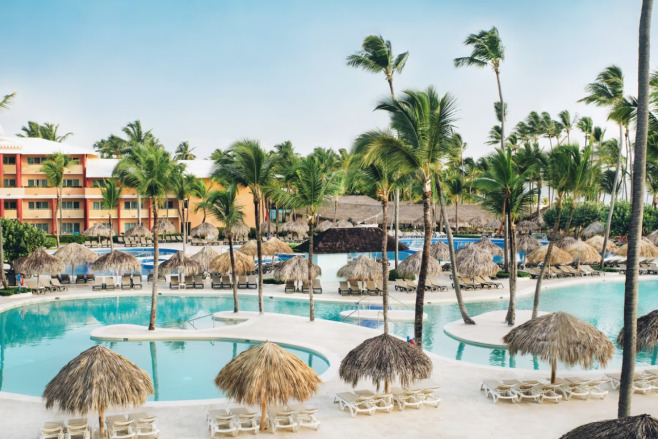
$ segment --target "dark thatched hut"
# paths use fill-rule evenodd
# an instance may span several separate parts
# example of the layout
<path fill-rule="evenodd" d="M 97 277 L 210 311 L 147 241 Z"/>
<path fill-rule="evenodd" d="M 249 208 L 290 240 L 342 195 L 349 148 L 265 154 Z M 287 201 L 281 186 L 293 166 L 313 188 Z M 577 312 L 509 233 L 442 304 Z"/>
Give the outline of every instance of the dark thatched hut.
<path fill-rule="evenodd" d="M 638 351 L 653 348 L 658 348 L 658 310 L 655 310 L 637 319 L 637 338 L 636 343 Z M 623 346 L 624 338 L 623 327 L 619 333 L 617 340 L 618 346 Z"/>
<path fill-rule="evenodd" d="M 647 414 L 621 418 L 594 422 L 580 426 L 563 435 L 560 439 L 647 439 L 658 438 L 658 420 Z"/>
<path fill-rule="evenodd" d="M 314 239 L 314 254 L 358 253 L 381 252 L 384 231 L 377 227 L 354 227 L 350 228 L 331 228 L 324 232 L 317 234 Z M 297 247 L 296 252 L 308 252 L 309 248 L 309 242 L 305 241 Z M 395 243 L 393 239 L 389 239 L 388 244 L 387 251 L 395 251 Z M 408 250 L 408 247 L 403 244 L 399 243 L 398 250 Z"/>

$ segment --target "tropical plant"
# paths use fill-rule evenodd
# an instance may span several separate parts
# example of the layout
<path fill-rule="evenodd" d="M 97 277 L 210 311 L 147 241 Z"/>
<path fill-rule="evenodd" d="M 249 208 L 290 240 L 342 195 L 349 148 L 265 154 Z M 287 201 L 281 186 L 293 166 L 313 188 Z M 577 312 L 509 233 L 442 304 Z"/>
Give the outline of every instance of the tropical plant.
<path fill-rule="evenodd" d="M 405 52 L 397 55 L 393 55 L 391 42 L 385 39 L 380 35 L 369 35 L 364 40 L 362 44 L 362 50 L 347 57 L 347 66 L 356 67 L 377 74 L 384 73 L 390 89 L 391 97 L 394 97 L 393 78 L 395 73 L 401 73 L 405 66 L 410 52 Z"/>
<path fill-rule="evenodd" d="M 123 139 L 117 136 L 112 134 L 106 139 L 102 139 L 96 142 L 93 146 L 95 150 L 99 152 L 102 158 L 120 158 L 127 153 L 128 149 L 127 142 Z"/>
<path fill-rule="evenodd" d="M 56 188 L 56 204 L 55 215 L 59 212 L 56 238 L 57 236 L 57 246 L 59 249 L 60 241 L 62 218 L 61 204 L 62 196 L 62 190 L 65 170 L 72 165 L 73 161 L 71 156 L 59 152 L 52 155 L 45 161 L 41 164 L 40 172 L 43 173 L 46 178 L 48 185 Z"/>
<path fill-rule="evenodd" d="M 196 179 L 193 184 L 191 188 L 191 195 L 199 200 L 194 208 L 194 212 L 197 213 L 200 209 L 203 213 L 203 217 L 202 222 L 206 222 L 207 212 L 211 208 L 212 204 L 212 198 L 213 192 L 211 188 L 213 183 L 210 181 L 207 185 L 203 179 Z"/>
<path fill-rule="evenodd" d="M 18 137 L 40 138 L 60 143 L 74 134 L 70 132 L 60 136 L 58 133 L 59 124 L 45 123 L 42 125 L 32 121 L 28 121 L 28 125 L 21 128 L 22 133 L 17 134 Z"/>
<path fill-rule="evenodd" d="M 2 99 L 0 101 L 0 110 L 5 110 L 9 108 L 13 103 L 14 100 L 16 96 L 16 93 L 12 93 L 10 94 L 4 95 Z"/>
<path fill-rule="evenodd" d="M 2 282 L 4 290 L 8 288 L 8 283 L 5 275 L 4 266 L 4 248 L 3 232 L 2 223 L 0 220 L 0 267 L 4 267 L 0 271 L 0 281 Z M 16 93 L 11 93 L 4 96 L 0 102 L 0 112 L 9 108 L 13 103 Z"/>
<path fill-rule="evenodd" d="M 106 179 L 104 187 L 100 189 L 102 198 L 101 203 L 104 209 L 108 210 L 108 215 L 110 230 L 114 233 L 112 222 L 112 210 L 116 208 L 119 202 L 123 188 L 116 179 Z M 113 251 L 113 239 L 110 239 L 111 250 Z"/>
<path fill-rule="evenodd" d="M 169 188 L 171 192 L 177 200 L 177 212 L 179 217 L 179 221 L 182 227 L 181 232 L 184 232 L 184 229 L 188 227 L 189 213 L 189 208 L 186 216 L 184 204 L 194 193 L 196 186 L 196 177 L 185 172 L 185 165 L 181 163 L 175 163 L 173 166 Z M 183 252 L 186 252 L 186 243 L 184 239 L 183 246 Z"/>
<path fill-rule="evenodd" d="M 592 186 L 594 171 L 591 158 L 592 154 L 592 148 L 589 144 L 581 152 L 576 145 L 572 152 L 573 161 L 571 165 L 573 169 L 571 187 L 572 202 L 569 210 L 569 214 L 567 222 L 565 226 L 565 232 L 568 233 L 571 225 L 572 219 L 580 197 L 586 190 Z"/>
<path fill-rule="evenodd" d="M 175 152 L 174 160 L 193 160 L 197 157 L 191 152 L 196 148 L 190 148 L 189 141 L 182 141 L 178 146 Z"/>
<path fill-rule="evenodd" d="M 27 256 L 37 249 L 45 246 L 48 238 L 44 232 L 33 225 L 26 222 L 20 222 L 16 219 L 6 219 L 2 218 L 0 223 L 2 231 L 2 240 L 4 247 L 4 256 L 8 261 L 12 261 L 21 257 Z"/>
<path fill-rule="evenodd" d="M 570 139 L 570 133 L 573 128 L 577 126 L 578 120 L 579 122 L 577 115 L 572 118 L 568 110 L 563 110 L 557 115 L 566 133 L 567 140 L 567 144 L 571 144 Z"/>

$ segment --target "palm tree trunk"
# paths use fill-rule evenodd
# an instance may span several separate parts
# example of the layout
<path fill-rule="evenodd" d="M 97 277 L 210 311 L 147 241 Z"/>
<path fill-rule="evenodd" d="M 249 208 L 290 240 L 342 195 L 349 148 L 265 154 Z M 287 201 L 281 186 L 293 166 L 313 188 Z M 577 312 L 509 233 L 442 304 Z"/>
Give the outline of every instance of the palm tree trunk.
<path fill-rule="evenodd" d="M 637 323 L 639 258 L 639 247 L 641 239 L 644 206 L 643 199 L 646 168 L 646 158 L 648 127 L 649 75 L 649 49 L 651 14 L 653 0 L 643 0 L 639 31 L 638 92 L 637 126 L 635 148 L 635 158 L 632 182 L 633 188 L 632 192 L 633 196 L 631 209 L 630 230 L 628 244 L 627 265 L 628 269 L 626 273 L 624 308 L 624 337 L 618 413 L 619 418 L 630 416 L 636 351 Z"/>
<path fill-rule="evenodd" d="M 110 243 L 111 251 L 115 250 L 114 249 L 113 244 L 113 231 L 112 222 L 111 209 L 109 213 L 108 213 L 110 229 L 111 230 Z M 154 264 L 156 260 L 154 258 Z"/>
<path fill-rule="evenodd" d="M 453 238 L 445 207 L 445 203 L 439 179 L 437 178 L 436 182 L 441 210 L 441 218 L 447 238 L 451 263 L 451 272 L 455 287 L 455 293 L 459 309 L 463 320 L 465 324 L 475 324 L 475 321 L 471 319 L 465 307 L 459 283 L 457 281 L 457 274 L 456 267 L 453 261 L 455 261 L 455 254 Z"/>
<path fill-rule="evenodd" d="M 153 279 L 152 292 L 151 309 L 149 327 L 149 331 L 155 330 L 155 325 L 157 314 L 157 293 L 158 273 L 159 247 L 158 235 L 155 227 L 153 231 L 154 253 L 154 258 Z M 152 207 L 154 224 L 157 224 L 158 217 L 157 214 L 157 200 L 153 200 Z"/>
<path fill-rule="evenodd" d="M 334 196 L 334 216 L 333 223 L 336 224 L 337 220 L 337 207 L 338 201 L 337 196 Z"/>
<path fill-rule="evenodd" d="M 517 275 L 516 258 L 516 247 L 515 230 L 511 215 L 511 209 L 508 209 L 507 219 L 508 225 L 508 234 L 510 253 L 509 278 L 510 296 L 506 321 L 510 326 L 515 324 L 515 320 Z"/>
<path fill-rule="evenodd" d="M 427 270 L 429 262 L 431 238 L 430 208 L 431 196 L 431 182 L 428 177 L 424 180 L 423 195 L 423 208 L 424 230 L 424 237 L 423 250 L 419 275 L 418 279 L 416 296 L 415 307 L 414 335 L 416 346 L 422 350 L 422 337 L 423 323 L 424 301 L 425 290 L 427 275 Z"/>
<path fill-rule="evenodd" d="M 501 108 L 501 143 L 501 150 L 502 148 L 504 151 L 505 141 L 504 129 L 505 125 L 505 110 L 502 92 L 499 69 L 495 68 L 495 72 L 496 76 L 498 91 Z"/>
<path fill-rule="evenodd" d="M 155 401 L 159 401 L 159 391 L 158 368 L 157 347 L 155 342 L 151 341 L 149 344 L 150 349 L 151 363 L 152 372 L 153 380 L 153 385 L 155 392 L 154 397 Z"/>
<path fill-rule="evenodd" d="M 504 259 L 503 264 L 504 270 L 509 272 L 509 259 L 508 230 L 509 224 L 507 215 L 503 214 L 503 222 L 504 224 L 503 229 L 504 247 L 503 245 Z M 509 211 L 508 214 L 509 216 Z"/>
<path fill-rule="evenodd" d="M 399 232 L 399 198 L 400 194 L 399 192 L 399 188 L 396 188 L 395 197 L 395 210 L 394 214 L 395 228 L 395 268 L 397 271 L 399 260 L 398 240 Z"/>
<path fill-rule="evenodd" d="M 63 217 L 62 206 L 62 190 L 60 187 L 58 196 L 59 198 L 58 204 L 59 216 L 58 235 L 57 244 L 58 249 L 60 246 L 60 241 L 62 226 Z"/>
<path fill-rule="evenodd" d="M 601 264 L 600 262 L 601 269 L 603 269 L 610 229 L 612 217 L 614 211 L 614 207 L 617 193 L 617 188 L 619 180 L 622 155 L 621 144 L 620 142 L 618 150 L 618 155 L 615 174 L 615 177 L 612 189 L 610 204 L 604 234 L 604 240 L 602 249 Z M 620 131 L 620 141 L 622 134 L 622 127 L 620 123 L 619 127 Z"/>
<path fill-rule="evenodd" d="M 259 313 L 264 314 L 263 290 L 262 281 L 263 277 L 262 268 L 262 242 L 260 234 L 260 199 L 254 198 L 255 221 L 257 250 L 258 264 L 258 299 Z"/>
<path fill-rule="evenodd" d="M 229 246 L 230 257 L 231 269 L 231 273 L 233 277 L 233 283 L 232 281 L 233 289 L 234 309 L 234 313 L 239 312 L 239 308 L 237 288 L 237 284 L 235 266 L 235 261 L 233 251 L 232 233 L 229 232 L 227 237 Z"/>
<path fill-rule="evenodd" d="M 55 221 L 56 226 L 57 224 L 57 229 L 55 232 L 57 244 L 57 248 L 60 248 L 60 242 L 61 220 L 61 216 L 59 219 L 57 215 L 59 210 L 60 201 L 60 197 L 59 188 L 57 191 L 56 201 L 55 216 L 56 216 Z"/>
<path fill-rule="evenodd" d="M 455 233 L 459 233 L 458 213 L 458 201 L 456 196 L 455 201 Z"/>
<path fill-rule="evenodd" d="M 0 278 L 4 289 L 8 289 L 8 283 L 7 279 L 5 275 L 4 264 L 3 236 L 2 219 L 0 217 Z"/>
<path fill-rule="evenodd" d="M 532 319 L 537 318 L 539 309 L 540 294 L 542 281 L 550 259 L 551 254 L 557 235 L 561 218 L 562 206 L 562 194 L 559 194 L 556 203 L 556 221 L 553 228 L 552 239 L 550 240 L 540 273 L 537 280 L 534 298 L 533 306 Z"/>
<path fill-rule="evenodd" d="M 313 288 L 313 256 L 314 234 L 314 214 L 311 214 L 309 221 L 309 250 L 308 271 L 309 293 L 309 317 L 311 322 L 314 321 L 315 315 L 314 305 Z"/>
<path fill-rule="evenodd" d="M 542 185 L 541 178 L 538 182 L 538 189 L 537 208 L 537 213 L 538 219 L 541 212 L 541 197 Z"/>
<path fill-rule="evenodd" d="M 137 208 L 138 220 L 138 224 L 140 225 L 142 224 L 141 209 L 141 195 L 138 194 L 137 197 Z"/>
<path fill-rule="evenodd" d="M 388 335 L 388 297 L 389 293 L 388 288 L 388 263 L 387 254 L 388 232 L 386 227 L 384 227 L 384 232 L 382 242 L 382 289 L 384 333 Z M 385 193 L 382 198 L 382 209 L 384 222 L 385 226 L 387 224 L 388 204 L 388 193 Z"/>
<path fill-rule="evenodd" d="M 569 231 L 574 213 L 576 206 L 576 196 L 574 195 L 573 199 L 570 206 L 569 212 L 569 216 L 565 226 L 565 231 L 568 236 L 569 232 Z M 576 236 L 573 237 L 576 238 Z"/>

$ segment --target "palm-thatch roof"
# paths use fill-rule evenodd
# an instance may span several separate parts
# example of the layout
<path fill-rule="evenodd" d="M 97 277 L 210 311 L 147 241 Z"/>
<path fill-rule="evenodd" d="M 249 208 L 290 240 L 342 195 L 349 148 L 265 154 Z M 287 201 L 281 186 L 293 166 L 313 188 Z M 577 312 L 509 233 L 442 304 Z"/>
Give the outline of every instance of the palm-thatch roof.
<path fill-rule="evenodd" d="M 438 241 L 430 246 L 430 254 L 432 258 L 439 260 L 445 260 L 450 258 L 449 248 L 446 244 L 441 241 Z"/>
<path fill-rule="evenodd" d="M 422 216 L 412 222 L 411 225 L 415 228 L 423 228 L 424 226 L 424 217 Z"/>
<path fill-rule="evenodd" d="M 647 414 L 639 415 L 594 422 L 579 426 L 559 438 L 561 439 L 652 439 L 658 437 L 658 420 Z"/>
<path fill-rule="evenodd" d="M 351 228 L 331 228 L 324 232 L 317 234 L 314 238 L 314 254 L 320 254 L 351 253 L 360 253 L 381 252 L 382 248 L 382 243 L 385 232 L 378 227 L 355 227 Z M 309 242 L 305 241 L 296 248 L 297 252 L 308 252 L 309 248 Z M 387 251 L 395 251 L 395 243 L 393 239 L 388 239 Z M 398 243 L 398 250 L 409 250 L 404 244 Z"/>
<path fill-rule="evenodd" d="M 110 408 L 123 408 L 140 406 L 144 403 L 149 395 L 154 393 L 153 384 L 148 374 L 124 357 L 101 345 L 96 345 L 83 352 L 63 367 L 60 371 L 46 386 L 43 395 L 47 409 L 51 409 L 56 406 L 59 410 L 72 414 L 86 415 L 90 412 L 99 413 L 100 421 L 101 437 L 103 437 L 104 423 L 103 418 L 106 411 Z"/>
<path fill-rule="evenodd" d="M 594 221 L 594 222 L 587 226 L 581 233 L 581 237 L 584 239 L 590 238 L 590 237 L 604 233 L 606 227 L 602 223 L 598 221 Z"/>
<path fill-rule="evenodd" d="M 640 249 L 639 256 L 647 258 L 648 257 L 654 257 L 658 256 L 658 248 L 647 239 L 644 238 L 640 240 Z M 614 256 L 627 256 L 628 248 L 628 244 L 626 244 L 614 251 Z"/>
<path fill-rule="evenodd" d="M 98 259 L 98 254 L 86 247 L 77 243 L 70 243 L 57 250 L 54 254 L 57 257 L 63 262 L 72 266 L 72 275 L 75 271 L 74 269 L 76 264 L 86 264 L 94 262 Z"/>
<path fill-rule="evenodd" d="M 262 251 L 264 255 L 288 254 L 292 254 L 294 253 L 291 247 L 286 243 L 275 237 L 271 237 L 269 240 L 262 244 Z"/>
<path fill-rule="evenodd" d="M 603 368 L 612 357 L 615 347 L 605 334 L 592 325 L 564 312 L 558 312 L 542 316 L 528 321 L 511 330 L 503 339 L 508 347 L 511 356 L 518 353 L 535 355 L 550 363 L 552 371 L 551 381 L 555 382 L 555 372 L 558 362 L 562 362 L 569 366 L 580 364 L 588 369 L 596 359 Z"/>
<path fill-rule="evenodd" d="M 173 223 L 168 220 L 163 218 L 163 219 L 158 220 L 158 222 L 153 226 L 152 231 L 154 231 L 158 234 L 176 233 L 176 228 Z"/>
<path fill-rule="evenodd" d="M 92 269 L 96 271 L 108 271 L 112 272 L 129 271 L 137 271 L 141 270 L 141 264 L 139 260 L 132 255 L 118 250 L 113 250 L 98 258 L 92 265 Z"/>
<path fill-rule="evenodd" d="M 128 231 L 124 233 L 124 236 L 131 237 L 148 237 L 152 236 L 152 232 L 151 232 L 145 227 L 140 224 L 134 227 Z"/>
<path fill-rule="evenodd" d="M 233 254 L 235 266 L 235 275 L 242 275 L 254 271 L 255 267 L 254 259 L 238 251 L 233 251 Z M 212 260 L 208 268 L 209 272 L 225 274 L 231 273 L 231 267 L 230 252 L 226 251 Z"/>
<path fill-rule="evenodd" d="M 369 281 L 383 278 L 382 277 L 382 265 L 365 255 L 361 255 L 359 256 L 340 268 L 337 273 L 337 277 L 346 278 L 349 280 L 364 281 Z"/>
<path fill-rule="evenodd" d="M 637 334 L 636 345 L 638 351 L 658 347 L 658 310 L 655 310 L 637 319 Z M 623 346 L 624 340 L 624 332 L 622 327 L 619 333 L 617 340 L 618 346 Z"/>
<path fill-rule="evenodd" d="M 493 219 L 491 220 L 485 224 L 484 228 L 490 230 L 496 230 L 500 227 L 501 223 L 501 220 L 497 219 Z"/>
<path fill-rule="evenodd" d="M 473 217 L 468 220 L 468 222 L 472 227 L 477 228 L 483 228 L 487 223 L 487 221 L 482 217 Z"/>
<path fill-rule="evenodd" d="M 274 278 L 279 280 L 301 282 L 308 280 L 309 276 L 308 277 L 309 271 L 308 260 L 302 256 L 295 256 L 280 264 L 273 272 Z M 312 277 L 314 278 L 322 274 L 321 268 L 317 265 L 313 263 Z"/>
<path fill-rule="evenodd" d="M 499 266 L 492 261 L 492 254 L 480 246 L 476 246 L 474 242 L 459 250 L 459 251 L 455 256 L 456 271 L 461 275 L 470 277 L 483 275 L 488 276 L 495 276 L 500 270 Z"/>
<path fill-rule="evenodd" d="M 586 240 L 585 242 L 590 245 L 597 249 L 597 251 L 601 252 L 603 247 L 604 237 L 599 235 L 596 235 Z M 614 252 L 618 247 L 610 238 L 606 245 L 606 252 Z"/>
<path fill-rule="evenodd" d="M 410 278 L 415 275 L 417 275 L 420 271 L 422 260 L 422 251 L 417 251 L 417 252 L 409 256 L 398 264 L 397 273 L 401 277 L 406 278 Z M 431 276 L 440 275 L 442 271 L 441 265 L 437 259 L 430 257 L 427 270 L 427 274 Z"/>
<path fill-rule="evenodd" d="M 326 220 L 321 222 L 316 226 L 316 228 L 315 229 L 317 233 L 323 232 L 334 226 L 333 222 Z"/>
<path fill-rule="evenodd" d="M 305 221 L 298 220 L 297 221 L 287 222 L 280 227 L 280 231 L 288 233 L 293 233 L 299 235 L 303 235 L 308 233 L 308 225 Z"/>
<path fill-rule="evenodd" d="M 566 247 L 576 243 L 576 239 L 570 236 L 566 236 L 556 241 L 554 245 L 561 249 L 565 249 Z"/>
<path fill-rule="evenodd" d="M 260 231 L 261 235 L 269 233 L 271 231 L 275 231 L 276 229 L 276 224 L 273 223 L 269 221 L 264 221 L 260 226 Z"/>
<path fill-rule="evenodd" d="M 548 262 L 549 265 L 558 265 L 567 264 L 573 262 L 573 258 L 570 254 L 565 251 L 554 245 L 551 252 L 550 258 Z M 536 264 L 537 263 L 541 263 L 544 261 L 545 257 L 548 247 L 548 245 L 543 245 L 530 253 L 527 257 L 528 262 Z"/>
<path fill-rule="evenodd" d="M 215 385 L 231 399 L 240 404 L 251 405 L 259 405 L 261 409 L 261 431 L 266 426 L 266 408 L 268 404 L 285 406 L 291 398 L 302 402 L 311 398 L 317 391 L 321 381 L 316 372 L 298 357 L 273 343 L 266 341 L 243 352 L 226 364 L 215 378 Z"/>
<path fill-rule="evenodd" d="M 658 230 L 656 230 L 652 232 L 645 237 L 647 239 L 653 244 L 657 246 L 658 246 Z"/>
<path fill-rule="evenodd" d="M 598 262 L 601 258 L 599 252 L 592 246 L 586 243 L 579 239 L 575 243 L 568 246 L 563 249 L 568 253 L 579 263 L 586 263 L 586 264 Z"/>
<path fill-rule="evenodd" d="M 399 382 L 402 387 L 406 387 L 417 381 L 429 378 L 432 372 L 433 364 L 429 357 L 420 349 L 396 337 L 387 334 L 383 334 L 366 340 L 350 351 L 342 361 L 339 370 L 340 378 L 355 387 L 360 380 L 369 379 L 378 390 L 381 384 L 387 382 Z"/>
<path fill-rule="evenodd" d="M 544 226 L 545 223 L 542 215 L 538 215 L 534 220 L 534 221 L 540 228 Z"/>
<path fill-rule="evenodd" d="M 535 222 L 534 221 L 524 220 L 525 221 L 520 221 L 516 226 L 516 230 L 519 232 L 524 233 L 531 232 L 539 228 L 539 225 Z"/>
<path fill-rule="evenodd" d="M 530 235 L 526 234 L 519 234 L 517 238 L 516 246 L 519 251 L 526 253 L 532 252 L 536 249 L 541 245 L 538 240 Z"/>
<path fill-rule="evenodd" d="M 350 222 L 346 220 L 340 220 L 332 227 L 341 228 L 351 228 L 355 226 Z"/>
<path fill-rule="evenodd" d="M 190 230 L 190 237 L 199 237 L 203 238 L 207 237 L 211 237 L 215 238 L 219 236 L 219 232 L 217 228 L 213 225 L 207 222 L 203 222 Z"/>
<path fill-rule="evenodd" d="M 238 250 L 237 251 L 251 257 L 253 257 L 257 256 L 257 243 L 255 240 L 251 240 L 246 243 L 240 246 Z M 262 245 L 261 246 L 261 250 L 263 250 Z"/>
<path fill-rule="evenodd" d="M 96 223 L 82 233 L 84 236 L 95 237 L 110 237 L 113 233 L 111 229 L 101 223 Z"/>
<path fill-rule="evenodd" d="M 220 254 L 208 246 L 203 246 L 203 248 L 198 252 L 190 257 L 190 260 L 196 261 L 203 268 L 208 270 L 210 264 L 214 259 L 220 255 Z"/>
<path fill-rule="evenodd" d="M 489 252 L 493 256 L 497 255 L 503 257 L 503 249 L 497 245 L 492 242 L 490 238 L 486 237 L 482 237 L 481 239 L 473 243 L 472 245 L 476 246 Z"/>
<path fill-rule="evenodd" d="M 38 276 L 42 273 L 55 274 L 64 271 L 65 265 L 61 259 L 46 252 L 42 248 L 38 248 L 20 262 L 19 267 L 20 272 L 28 276 L 36 275 Z"/>
<path fill-rule="evenodd" d="M 241 223 L 231 228 L 225 228 L 223 231 L 224 236 L 227 236 L 227 234 L 230 230 L 232 232 L 234 239 L 241 241 L 248 239 L 250 228 L 245 223 Z"/>
<path fill-rule="evenodd" d="M 182 251 L 178 251 L 178 252 L 165 261 L 159 264 L 158 269 L 165 273 L 170 273 L 175 271 L 181 274 L 198 274 L 202 272 L 203 268 L 200 263 L 186 256 Z"/>

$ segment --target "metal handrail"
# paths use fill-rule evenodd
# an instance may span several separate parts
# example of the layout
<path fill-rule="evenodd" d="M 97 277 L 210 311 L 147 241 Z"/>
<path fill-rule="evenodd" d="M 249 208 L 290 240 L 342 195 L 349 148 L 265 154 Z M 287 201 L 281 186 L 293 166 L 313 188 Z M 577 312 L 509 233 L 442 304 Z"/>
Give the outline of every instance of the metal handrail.
<path fill-rule="evenodd" d="M 193 322 L 197 320 L 203 319 L 208 317 L 212 317 L 213 314 L 210 314 L 202 316 L 187 320 L 186 322 L 196 330 L 198 330 L 194 324 Z M 214 319 L 210 319 L 212 320 L 213 328 L 215 327 L 215 323 Z"/>

